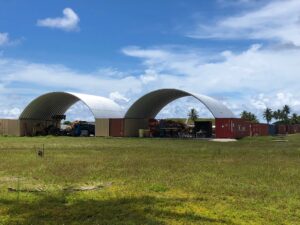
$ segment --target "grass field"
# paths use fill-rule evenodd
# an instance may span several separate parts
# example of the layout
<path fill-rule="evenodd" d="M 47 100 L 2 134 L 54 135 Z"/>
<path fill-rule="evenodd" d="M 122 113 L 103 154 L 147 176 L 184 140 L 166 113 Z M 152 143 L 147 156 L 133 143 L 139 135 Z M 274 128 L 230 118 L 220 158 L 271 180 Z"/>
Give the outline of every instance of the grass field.
<path fill-rule="evenodd" d="M 76 224 L 80 225 L 103 224 L 268 224 L 300 224 L 300 135 L 290 135 L 287 142 L 274 142 L 271 137 L 248 138 L 233 143 L 218 143 L 196 140 L 147 139 L 44 137 L 28 138 L 0 137 L 0 224 Z M 35 150 L 45 144 L 45 157 L 40 159 Z M 76 190 L 87 186 L 99 186 L 99 190 Z"/>

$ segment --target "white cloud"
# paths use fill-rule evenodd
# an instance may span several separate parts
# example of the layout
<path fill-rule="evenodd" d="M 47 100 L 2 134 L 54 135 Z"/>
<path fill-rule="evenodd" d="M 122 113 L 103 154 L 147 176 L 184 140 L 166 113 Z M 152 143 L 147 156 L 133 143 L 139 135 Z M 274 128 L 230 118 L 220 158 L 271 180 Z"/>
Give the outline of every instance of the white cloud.
<path fill-rule="evenodd" d="M 172 102 L 163 108 L 157 116 L 157 118 L 186 118 L 191 108 L 195 108 L 201 118 L 213 118 L 213 116 L 205 106 L 201 104 L 199 104 L 199 101 L 192 97 L 185 97 Z"/>
<path fill-rule="evenodd" d="M 79 24 L 80 19 L 78 15 L 70 8 L 65 8 L 63 11 L 63 17 L 51 18 L 42 19 L 37 21 L 37 25 L 40 26 L 45 27 L 56 28 L 61 29 L 67 31 L 78 31 L 79 29 L 78 22 Z"/>
<path fill-rule="evenodd" d="M 1 118 L 7 118 L 11 119 L 16 118 L 20 115 L 21 111 L 21 109 L 16 107 L 15 108 L 9 109 L 0 109 L 0 112 Z"/>
<path fill-rule="evenodd" d="M 262 110 L 267 106 L 275 109 L 281 107 L 285 104 L 289 104 L 295 112 L 300 113 L 299 75 L 300 71 L 299 63 L 300 49 L 287 49 L 281 50 L 265 49 L 260 45 L 253 45 L 243 52 L 237 53 L 230 51 L 219 52 L 215 55 L 208 55 L 208 61 L 203 60 L 207 55 L 202 55 L 201 50 L 189 48 L 180 51 L 176 49 L 156 47 L 152 49 L 134 48 L 126 48 L 122 50 L 126 55 L 140 59 L 145 70 L 133 75 L 115 68 L 103 68 L 91 73 L 79 72 L 61 65 L 43 64 L 32 63 L 27 61 L 11 59 L 0 57 L 0 117 L 11 117 L 16 116 L 17 109 L 22 109 L 35 97 L 45 92 L 54 91 L 69 91 L 106 96 L 116 101 L 124 108 L 128 107 L 141 96 L 147 92 L 161 88 L 172 88 L 185 89 L 189 91 L 212 96 L 222 101 L 237 115 L 244 109 L 251 111 L 262 117 Z M 185 117 L 190 107 L 196 107 L 202 115 L 209 116 L 201 104 L 197 105 L 197 101 L 177 101 L 163 109 L 159 116 L 170 117 Z M 90 114 L 84 113 L 82 107 L 77 107 L 72 112 L 72 118 L 78 118 L 77 113 L 90 119 Z"/>
<path fill-rule="evenodd" d="M 144 84 L 146 84 L 150 82 L 156 81 L 158 77 L 158 75 L 155 70 L 150 69 L 146 69 L 144 74 L 142 76 L 141 74 L 141 79 Z"/>
<path fill-rule="evenodd" d="M 2 46 L 9 43 L 9 37 L 8 33 L 0 33 L 0 46 Z"/>
<path fill-rule="evenodd" d="M 143 64 L 149 68 L 145 72 L 146 77 L 150 72 L 153 76 L 156 72 L 167 71 L 172 70 L 173 74 L 181 74 L 178 72 L 185 72 L 182 74 L 192 74 L 197 72 L 199 66 L 207 61 L 211 60 L 215 60 L 217 56 L 211 56 L 208 54 L 200 54 L 199 49 L 180 48 L 176 47 L 175 49 L 167 47 L 158 47 L 150 49 L 144 49 L 137 47 L 129 47 L 123 49 L 123 53 L 128 56 L 135 57 L 143 59 Z M 156 65 L 159 64 L 159 67 Z M 222 57 L 217 57 L 218 58 Z"/>
<path fill-rule="evenodd" d="M 121 94 L 117 91 L 113 92 L 112 91 L 109 95 L 109 98 L 118 103 L 127 103 L 131 100 L 130 99 L 125 97 L 125 96 Z"/>
<path fill-rule="evenodd" d="M 0 57 L 0 116 L 5 118 L 15 116 L 15 114 L 9 113 L 11 109 L 16 108 L 22 109 L 34 98 L 45 92 L 54 91 L 69 91 L 106 96 L 108 97 L 110 93 L 117 92 L 124 96 L 128 95 L 130 96 L 135 94 L 141 92 L 142 83 L 139 77 L 135 77 L 128 74 L 122 78 L 118 77 L 112 77 L 110 69 L 102 69 L 100 75 L 98 71 L 91 73 L 81 73 L 61 65 L 41 64 L 32 63 L 27 61 L 11 59 Z M 125 101 L 120 103 L 125 104 L 128 99 L 124 98 Z M 81 111 L 77 111 L 83 115 L 87 115 L 81 113 Z M 109 72 L 106 75 L 104 71 Z"/>
<path fill-rule="evenodd" d="M 190 32 L 188 36 L 195 38 L 206 38 L 229 39 L 265 39 L 279 41 L 285 43 L 290 43 L 300 46 L 300 0 L 290 0 L 280 1 L 272 1 L 268 4 L 258 9 L 242 13 L 241 15 L 224 18 L 220 19 L 215 25 L 204 25 L 200 24 L 195 31 Z"/>
<path fill-rule="evenodd" d="M 125 73 L 115 68 L 101 68 L 99 69 L 98 69 L 96 73 L 100 75 L 99 76 L 103 75 L 107 77 L 118 78 L 122 78 L 127 76 L 128 74 Z"/>
<path fill-rule="evenodd" d="M 4 32 L 6 33 L 0 33 L 0 47 L 9 46 L 14 46 L 18 44 L 22 41 L 21 39 L 17 40 L 11 40 L 8 33 Z M 2 54 L 2 52 L 0 52 L 0 57 Z"/>
<path fill-rule="evenodd" d="M 218 3 L 222 6 L 238 6 L 236 7 L 247 6 L 245 7 L 253 6 L 254 4 L 256 5 L 260 3 L 266 3 L 266 1 L 271 1 L 269 0 L 217 0 Z"/>
<path fill-rule="evenodd" d="M 295 111 L 300 113 L 300 107 L 299 100 L 300 98 L 298 81 L 300 72 L 299 63 L 300 53 L 300 49 L 285 49 L 280 51 L 272 49 L 264 49 L 260 44 L 256 44 L 249 47 L 246 51 L 239 53 L 228 51 L 221 52 L 213 58 L 218 58 L 223 60 L 203 62 L 203 56 L 198 49 L 188 49 L 189 54 L 185 54 L 163 48 L 147 49 L 136 48 L 132 51 L 126 48 L 125 54 L 141 59 L 147 70 L 151 70 L 151 73 L 156 74 L 155 80 L 147 84 L 147 86 L 159 88 L 168 87 L 182 88 L 196 92 L 211 95 L 222 101 L 230 107 L 237 115 L 244 109 L 252 111 L 262 117 L 261 111 L 267 106 L 277 108 L 285 104 L 290 104 Z M 279 100 L 280 93 L 284 94 L 284 100 Z M 173 108 L 173 112 L 177 111 Z"/>
<path fill-rule="evenodd" d="M 78 102 L 71 106 L 66 113 L 66 120 L 72 121 L 79 120 L 89 121 L 93 121 L 95 120 L 93 115 L 91 111 L 88 108 L 83 102 Z"/>

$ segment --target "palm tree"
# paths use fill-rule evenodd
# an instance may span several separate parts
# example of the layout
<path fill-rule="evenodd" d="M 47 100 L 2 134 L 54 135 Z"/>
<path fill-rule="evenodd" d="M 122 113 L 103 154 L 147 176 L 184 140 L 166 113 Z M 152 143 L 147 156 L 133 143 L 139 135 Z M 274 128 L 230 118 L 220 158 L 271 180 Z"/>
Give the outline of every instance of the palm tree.
<path fill-rule="evenodd" d="M 267 107 L 263 113 L 263 116 L 265 120 L 266 120 L 268 124 L 270 123 L 273 117 L 273 114 L 272 109 L 268 108 Z"/>
<path fill-rule="evenodd" d="M 192 108 L 188 114 L 189 119 L 191 119 L 194 123 L 198 118 L 199 116 L 197 110 L 194 108 Z"/>
<path fill-rule="evenodd" d="M 252 112 L 243 111 L 241 114 L 241 118 L 250 122 L 258 123 L 259 122 L 255 114 L 251 113 Z"/>
<path fill-rule="evenodd" d="M 299 120 L 299 116 L 295 113 L 293 113 L 291 119 L 292 124 L 298 124 L 300 121 Z"/>
<path fill-rule="evenodd" d="M 244 110 L 245 111 L 242 111 L 240 115 L 242 119 L 247 119 L 249 116 L 249 112 L 248 112 Z"/>
<path fill-rule="evenodd" d="M 282 111 L 279 109 L 273 112 L 273 118 L 277 120 L 277 121 L 282 119 Z"/>
<path fill-rule="evenodd" d="M 282 110 L 287 116 L 290 114 L 291 110 L 290 106 L 286 105 L 285 104 Z"/>
<path fill-rule="evenodd" d="M 284 105 L 283 109 L 282 110 L 283 116 L 282 114 L 283 118 L 282 118 L 286 124 L 287 123 L 289 122 L 289 115 L 291 111 L 290 107 L 288 105 Z"/>

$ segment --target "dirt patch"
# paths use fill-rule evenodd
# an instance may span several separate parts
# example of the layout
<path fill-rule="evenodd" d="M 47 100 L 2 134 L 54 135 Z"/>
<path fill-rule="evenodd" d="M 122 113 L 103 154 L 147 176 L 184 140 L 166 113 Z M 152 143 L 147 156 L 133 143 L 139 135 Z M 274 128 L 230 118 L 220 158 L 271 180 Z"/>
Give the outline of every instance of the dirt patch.
<path fill-rule="evenodd" d="M 93 185 L 81 186 L 71 187 L 63 188 L 64 191 L 90 191 L 102 189 L 106 187 L 108 187 L 112 185 L 112 182 L 109 182 L 105 183 L 97 185 Z"/>
<path fill-rule="evenodd" d="M 214 138 L 216 139 L 212 139 L 209 141 L 220 142 L 235 142 L 238 140 L 234 139 L 227 139 L 223 138 L 225 139 L 221 138 L 223 139 L 219 138 Z"/>

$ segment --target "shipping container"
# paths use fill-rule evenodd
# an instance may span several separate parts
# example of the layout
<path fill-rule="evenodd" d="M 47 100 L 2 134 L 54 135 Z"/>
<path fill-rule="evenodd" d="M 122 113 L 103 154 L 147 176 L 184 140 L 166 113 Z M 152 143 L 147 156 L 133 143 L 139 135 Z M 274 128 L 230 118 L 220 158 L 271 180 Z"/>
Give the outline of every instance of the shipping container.
<path fill-rule="evenodd" d="M 235 129 L 234 130 L 235 134 L 235 138 L 241 138 L 245 137 L 250 136 L 250 124 L 249 122 L 242 119 L 237 119 L 233 121 L 233 125 Z"/>
<path fill-rule="evenodd" d="M 300 133 L 300 124 L 294 124 L 295 129 L 296 133 Z"/>
<path fill-rule="evenodd" d="M 127 137 L 138 137 L 139 135 L 139 130 L 141 129 L 145 130 L 149 128 L 148 125 L 148 119 L 124 119 L 124 136 Z"/>
<path fill-rule="evenodd" d="M 0 119 L 0 135 L 11 136 L 20 136 L 20 124 L 19 120 L 13 119 Z"/>
<path fill-rule="evenodd" d="M 276 135 L 276 129 L 275 125 L 271 124 L 269 124 L 268 129 L 268 134 L 272 136 Z"/>
<path fill-rule="evenodd" d="M 215 123 L 216 128 L 215 129 L 215 134 L 216 138 L 240 138 L 245 137 L 250 135 L 250 123 L 242 119 L 236 118 L 217 118 Z"/>
<path fill-rule="evenodd" d="M 287 131 L 289 134 L 293 134 L 297 133 L 297 127 L 294 125 L 287 125 Z"/>
<path fill-rule="evenodd" d="M 217 118 L 215 121 L 215 126 L 216 126 L 215 130 L 215 134 L 216 138 L 235 138 L 232 136 L 234 136 L 231 123 L 231 119 L 224 118 L 226 119 Z"/>
<path fill-rule="evenodd" d="M 276 134 L 282 134 L 280 135 L 285 134 L 283 135 L 287 134 L 287 132 L 286 125 L 280 124 L 278 125 L 276 125 Z"/>
<path fill-rule="evenodd" d="M 0 122 L 0 135 L 5 135 L 7 128 L 6 120 L 5 119 L 1 119 Z"/>
<path fill-rule="evenodd" d="M 116 137 L 123 137 L 124 135 L 124 119 L 110 119 L 109 122 L 109 136 Z"/>
<path fill-rule="evenodd" d="M 96 119 L 95 124 L 95 136 L 102 137 L 106 137 L 110 136 L 109 127 L 110 129 L 110 120 L 108 119 Z"/>
<path fill-rule="evenodd" d="M 250 126 L 250 130 L 251 134 L 249 135 L 254 136 L 268 136 L 269 134 L 269 125 L 267 124 L 255 123 L 251 123 Z"/>

